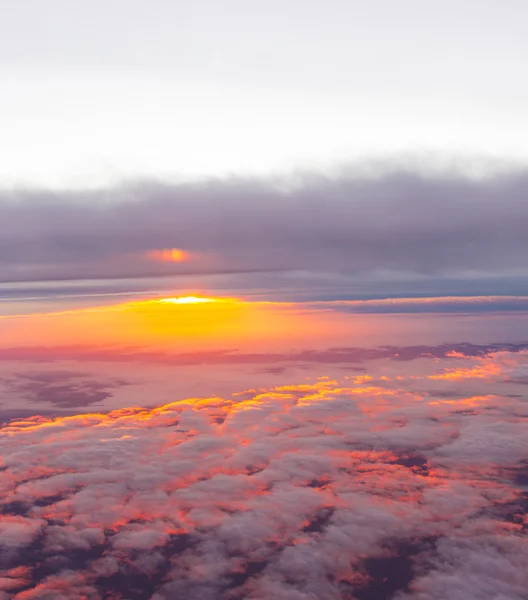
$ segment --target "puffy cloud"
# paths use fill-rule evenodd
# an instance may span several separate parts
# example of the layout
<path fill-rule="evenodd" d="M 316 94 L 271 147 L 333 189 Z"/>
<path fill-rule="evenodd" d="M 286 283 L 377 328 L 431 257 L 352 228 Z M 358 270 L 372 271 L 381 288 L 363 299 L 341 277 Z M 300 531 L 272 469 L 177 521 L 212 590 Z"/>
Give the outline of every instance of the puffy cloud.
<path fill-rule="evenodd" d="M 0 532 L 3 543 L 7 549 L 12 548 L 23 548 L 31 544 L 44 525 L 44 520 L 25 518 L 21 516 L 16 516 L 6 515 L 0 522 Z"/>
<path fill-rule="evenodd" d="M 441 600 L 448 598 L 455 600 L 476 600 L 482 598 L 496 598 L 512 600 L 521 600 L 525 597 L 528 584 L 528 553 L 526 539 L 507 529 L 498 533 L 492 531 L 475 533 L 471 532 L 439 541 L 435 552 L 428 556 L 421 567 L 425 573 L 412 582 L 410 592 L 398 595 L 398 600 Z"/>
<path fill-rule="evenodd" d="M 429 600 L 444 598 L 522 598 L 526 585 L 526 494 L 522 483 L 528 457 L 528 428 L 523 399 L 515 395 L 463 396 L 447 399 L 416 391 L 417 378 L 380 378 L 376 373 L 336 380 L 326 378 L 222 398 L 189 399 L 150 409 L 134 408 L 55 419 L 35 418 L 10 422 L 0 430 L 2 517 L 0 591 L 17 600 L 49 598 L 258 599 L 274 597 L 288 599 L 391 598 Z M 496 379 L 522 370 L 526 355 L 501 352 L 481 358 L 450 354 L 447 361 L 494 362 Z M 420 380 L 429 386 L 431 381 L 428 371 Z"/>

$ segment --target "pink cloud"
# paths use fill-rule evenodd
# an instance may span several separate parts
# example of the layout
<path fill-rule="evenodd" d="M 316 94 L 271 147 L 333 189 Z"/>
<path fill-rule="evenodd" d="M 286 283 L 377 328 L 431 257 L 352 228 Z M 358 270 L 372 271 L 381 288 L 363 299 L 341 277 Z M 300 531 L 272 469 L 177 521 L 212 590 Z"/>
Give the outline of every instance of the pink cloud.
<path fill-rule="evenodd" d="M 472 396 L 441 402 L 408 388 L 419 380 L 373 376 L 336 380 L 326 378 L 261 390 L 230 398 L 191 398 L 150 409 L 134 408 L 64 418 L 18 420 L 0 429 L 0 449 L 3 459 L 1 489 L 4 505 L 0 523 L 3 570 L 0 590 L 18 600 L 42 598 L 130 598 L 134 586 L 158 600 L 169 598 L 213 599 L 316 598 L 371 597 L 377 588 L 401 598 L 426 600 L 457 596 L 471 600 L 486 597 L 522 597 L 518 591 L 525 588 L 528 559 L 523 489 L 517 479 L 528 461 L 528 431 L 523 398 L 494 395 L 489 402 L 471 402 L 471 413 L 464 410 Z M 407 578 L 396 579 L 389 567 L 394 563 Z M 518 369 L 526 356 L 520 355 L 510 369 Z M 490 358 L 504 369 L 505 357 Z M 44 565 L 31 575 L 28 567 Z"/>

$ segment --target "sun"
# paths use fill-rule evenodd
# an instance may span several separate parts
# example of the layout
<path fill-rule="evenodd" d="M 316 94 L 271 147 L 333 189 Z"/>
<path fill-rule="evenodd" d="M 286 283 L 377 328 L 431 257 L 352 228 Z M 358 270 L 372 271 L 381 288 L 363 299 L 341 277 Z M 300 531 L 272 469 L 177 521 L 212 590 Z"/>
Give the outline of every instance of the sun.
<path fill-rule="evenodd" d="M 193 304 L 210 303 L 218 301 L 213 298 L 200 297 L 194 296 L 184 296 L 182 297 L 177 297 L 165 298 L 158 300 L 159 303 L 178 304 Z"/>

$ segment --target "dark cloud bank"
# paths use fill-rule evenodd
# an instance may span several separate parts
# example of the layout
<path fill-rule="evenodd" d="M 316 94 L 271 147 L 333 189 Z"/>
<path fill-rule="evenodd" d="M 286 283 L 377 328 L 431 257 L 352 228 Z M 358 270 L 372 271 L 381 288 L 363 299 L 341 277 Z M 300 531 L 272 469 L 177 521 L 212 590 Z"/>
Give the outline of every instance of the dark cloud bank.
<path fill-rule="evenodd" d="M 528 172 L 517 170 L 479 179 L 452 172 L 437 173 L 395 169 L 377 175 L 351 170 L 333 178 L 313 175 L 280 181 L 229 179 L 190 184 L 137 183 L 100 191 L 53 192 L 38 189 L 0 192 L 0 283 L 58 279 L 117 278 L 193 273 L 224 273 L 301 270 L 323 273 L 376 274 L 383 278 L 387 272 L 444 277 L 470 272 L 482 275 L 528 272 Z M 154 248 L 182 248 L 196 254 L 189 263 L 159 263 L 145 258 L 145 253 Z"/>

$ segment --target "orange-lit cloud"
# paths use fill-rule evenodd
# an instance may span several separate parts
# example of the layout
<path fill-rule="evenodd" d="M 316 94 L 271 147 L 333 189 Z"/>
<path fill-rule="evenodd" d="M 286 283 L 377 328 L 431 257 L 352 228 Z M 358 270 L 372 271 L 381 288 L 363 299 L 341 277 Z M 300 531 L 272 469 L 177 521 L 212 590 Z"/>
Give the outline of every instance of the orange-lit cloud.
<path fill-rule="evenodd" d="M 463 597 L 478 599 L 484 579 L 488 590 L 506 597 L 522 597 L 528 564 L 520 482 L 516 483 L 528 452 L 528 439 L 521 398 L 462 397 L 459 401 L 434 402 L 406 389 L 376 387 L 375 376 L 339 380 L 328 378 L 258 389 L 252 396 L 191 398 L 152 408 L 132 408 L 53 419 L 19 419 L 0 429 L 0 496 L 3 504 L 0 519 L 0 558 L 6 562 L 0 575 L 0 597 L 27 600 L 46 598 L 129 598 L 137 588 L 157 599 L 180 597 L 241 599 L 342 597 L 355 591 L 359 598 L 383 589 L 407 599 L 453 597 L 453 586 L 460 586 L 477 571 L 477 595 Z M 400 584 L 391 576 L 393 562 L 410 570 L 412 561 L 432 561 L 427 574 Z M 517 579 L 502 575 L 518 571 Z M 482 412 L 466 410 L 486 406 Z"/>
<path fill-rule="evenodd" d="M 429 378 L 435 380 L 451 380 L 476 379 L 491 379 L 501 374 L 502 368 L 500 364 L 494 361 L 485 361 L 470 368 L 446 369 L 441 373 L 430 375 Z"/>

